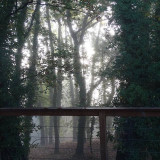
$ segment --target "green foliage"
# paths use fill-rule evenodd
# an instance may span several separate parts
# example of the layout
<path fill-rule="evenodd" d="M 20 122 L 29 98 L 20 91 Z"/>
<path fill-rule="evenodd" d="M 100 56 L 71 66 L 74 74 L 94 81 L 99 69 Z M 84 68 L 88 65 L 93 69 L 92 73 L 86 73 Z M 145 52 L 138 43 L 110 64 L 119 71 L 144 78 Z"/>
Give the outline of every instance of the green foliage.
<path fill-rule="evenodd" d="M 116 61 L 114 67 L 114 73 L 120 81 L 120 86 L 118 90 L 118 94 L 114 102 L 116 106 L 139 107 L 160 107 L 160 99 L 159 95 L 160 87 L 159 71 L 160 61 L 160 43 L 159 30 L 160 22 L 158 18 L 160 13 L 160 6 L 158 1 L 154 1 L 152 0 L 148 1 L 130 0 L 117 0 L 112 2 L 112 7 L 114 12 L 113 19 L 114 23 L 118 25 L 116 36 L 116 41 L 118 45 L 120 54 L 117 56 Z M 155 128 L 158 123 L 160 122 L 159 118 L 117 118 L 115 122 L 116 130 L 117 134 L 118 148 L 117 160 L 144 160 L 146 155 L 146 154 L 150 154 L 154 160 L 158 160 L 159 156 L 151 152 L 157 152 L 160 145 L 158 141 L 153 147 L 153 141 L 149 141 L 158 135 L 159 129 L 155 130 L 148 130 L 144 132 L 143 128 Z M 131 139 L 138 139 L 132 142 Z M 143 142 L 144 139 L 146 142 L 144 145 Z M 145 149 L 145 153 L 143 152 Z"/>
<path fill-rule="evenodd" d="M 18 4 L 16 0 L 9 1 L 11 0 L 2 0 L 0 3 L 0 8 L 1 12 L 0 19 L 0 67 L 0 108 L 9 107 L 17 107 L 15 108 L 25 107 L 26 103 L 26 93 L 29 93 L 26 88 L 26 79 L 23 79 L 24 73 L 21 67 L 22 58 L 23 58 L 22 50 L 27 37 L 26 36 L 26 26 L 27 6 L 17 12 L 19 6 L 23 6 L 28 0 L 23 1 L 21 0 L 18 1 Z M 27 150 L 29 146 L 28 142 L 31 138 L 26 136 L 26 132 L 29 136 L 32 131 L 33 127 L 30 121 L 27 120 L 23 117 L 0 117 L 1 126 L 0 129 L 0 142 L 1 140 L 0 149 L 1 160 L 27 160 L 28 156 L 28 152 Z M 31 89 L 33 92 L 33 83 Z M 27 126 L 23 125 L 27 123 Z M 32 95 L 34 99 L 34 95 L 32 94 Z"/>

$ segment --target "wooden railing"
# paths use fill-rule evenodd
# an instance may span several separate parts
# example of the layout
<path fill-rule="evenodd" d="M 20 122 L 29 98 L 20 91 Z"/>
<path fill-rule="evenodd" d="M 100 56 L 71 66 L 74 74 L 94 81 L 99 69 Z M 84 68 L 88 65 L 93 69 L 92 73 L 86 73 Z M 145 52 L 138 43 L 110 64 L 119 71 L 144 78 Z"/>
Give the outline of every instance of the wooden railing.
<path fill-rule="evenodd" d="M 123 108 L 121 107 L 117 108 L 99 107 L 91 107 L 87 108 L 61 108 L 57 109 L 53 108 L 33 108 L 29 109 L 9 108 L 1 108 L 0 111 L 0 116 L 23 116 L 21 115 L 28 116 L 99 116 L 100 136 L 100 146 L 101 160 L 106 160 L 106 116 L 113 116 L 132 117 L 160 117 L 160 108 L 140 108 L 136 107 L 128 108 Z"/>

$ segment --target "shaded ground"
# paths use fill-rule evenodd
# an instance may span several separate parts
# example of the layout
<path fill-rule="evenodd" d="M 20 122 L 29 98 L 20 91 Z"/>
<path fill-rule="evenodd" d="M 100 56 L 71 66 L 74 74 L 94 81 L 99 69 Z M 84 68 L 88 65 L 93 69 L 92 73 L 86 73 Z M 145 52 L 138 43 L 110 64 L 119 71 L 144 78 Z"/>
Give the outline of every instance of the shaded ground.
<path fill-rule="evenodd" d="M 76 143 L 72 142 L 65 142 L 67 143 L 62 143 L 60 146 L 60 154 L 54 154 L 54 146 L 52 145 L 43 146 L 39 146 L 36 148 L 32 148 L 31 151 L 30 156 L 30 160 L 78 160 L 77 158 L 73 158 L 74 152 L 75 154 Z M 93 147 L 92 147 L 93 152 L 91 155 L 89 143 L 85 143 L 84 151 L 85 153 L 85 157 L 80 159 L 83 160 L 100 160 L 100 148 L 99 141 L 93 141 Z M 114 151 L 112 143 L 109 143 L 108 146 L 108 150 L 109 160 L 115 160 L 115 151 Z"/>

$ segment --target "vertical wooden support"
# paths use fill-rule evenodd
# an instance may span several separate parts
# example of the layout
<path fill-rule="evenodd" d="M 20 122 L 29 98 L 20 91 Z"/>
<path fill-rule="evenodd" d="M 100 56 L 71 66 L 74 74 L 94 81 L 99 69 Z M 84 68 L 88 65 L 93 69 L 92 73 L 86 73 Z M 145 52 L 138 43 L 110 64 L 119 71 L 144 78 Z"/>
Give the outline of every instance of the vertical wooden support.
<path fill-rule="evenodd" d="M 106 116 L 104 112 L 102 111 L 100 111 L 99 114 L 99 119 L 100 133 L 100 146 L 101 160 L 107 160 L 106 151 Z"/>

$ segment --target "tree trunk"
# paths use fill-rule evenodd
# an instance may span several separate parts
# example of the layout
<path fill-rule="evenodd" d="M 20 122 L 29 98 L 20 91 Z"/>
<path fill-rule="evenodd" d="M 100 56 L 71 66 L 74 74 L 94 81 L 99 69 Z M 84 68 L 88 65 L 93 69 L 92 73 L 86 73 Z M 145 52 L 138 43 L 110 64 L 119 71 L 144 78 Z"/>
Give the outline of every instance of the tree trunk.
<path fill-rule="evenodd" d="M 79 107 L 85 108 L 86 106 L 86 87 L 85 80 L 82 73 L 82 67 L 80 61 L 80 57 L 79 48 L 83 38 L 84 34 L 84 30 L 83 29 L 79 41 L 75 32 L 72 27 L 71 20 L 71 14 L 69 10 L 67 12 L 67 22 L 72 38 L 74 42 L 74 53 L 73 57 L 74 63 L 73 61 L 74 69 L 74 74 L 77 85 L 78 83 L 79 89 Z M 82 157 L 84 156 L 84 149 L 83 151 L 84 145 L 85 129 L 86 117 L 81 117 L 83 116 L 79 117 L 78 126 L 78 139 L 76 151 L 75 156 Z M 84 20 L 86 23 L 86 21 L 88 17 L 87 16 Z"/>
<path fill-rule="evenodd" d="M 16 18 L 17 18 L 16 26 L 17 38 L 18 43 L 16 55 L 15 53 L 15 70 L 13 80 L 13 88 L 14 86 L 13 95 L 16 102 L 16 106 L 18 107 L 22 107 L 21 100 L 25 93 L 24 92 L 22 89 L 23 89 L 21 77 L 22 76 L 21 73 L 21 63 L 23 55 L 22 54 L 22 50 L 24 46 L 25 41 L 26 41 L 24 33 L 25 33 L 25 23 L 27 11 L 27 7 L 24 9 L 23 9 L 21 13 L 17 14 Z M 22 3 L 23 5 L 23 0 Z"/>
<path fill-rule="evenodd" d="M 34 107 L 36 100 L 35 96 L 36 97 L 37 82 L 36 73 L 37 75 L 36 69 L 38 53 L 38 37 L 40 26 L 40 5 L 37 4 L 36 6 L 36 10 L 35 21 L 33 32 L 33 43 L 32 47 L 30 47 L 30 54 L 29 65 L 30 65 L 28 70 L 28 74 L 27 91 L 27 98 L 26 107 L 29 108 L 30 108 Z M 28 159 L 30 148 L 29 149 L 30 139 L 30 134 L 32 130 L 32 117 L 25 117 L 25 126 L 27 126 L 27 130 L 25 132 L 25 140 L 24 144 L 26 153 L 26 159 Z M 42 2 L 40 1 L 42 0 L 38 0 L 38 3 Z"/>
<path fill-rule="evenodd" d="M 41 138 L 40 143 L 43 147 L 46 143 L 45 142 L 45 137 L 46 139 L 45 135 L 44 122 L 44 117 L 42 116 L 40 116 L 40 123 L 41 131 L 40 129 L 41 133 Z"/>
<path fill-rule="evenodd" d="M 56 83 L 57 87 L 57 98 L 56 107 L 60 108 L 61 107 L 62 91 L 62 71 L 61 69 L 62 61 L 61 57 L 59 57 L 58 62 L 58 68 L 57 79 Z M 54 126 L 55 136 L 55 152 L 53 153 L 58 154 L 59 152 L 59 146 L 60 142 L 59 133 L 60 127 L 59 129 L 60 121 L 60 117 L 56 116 L 54 120 L 54 124 L 55 128 Z M 60 51 L 61 49 L 61 42 L 62 38 L 61 35 L 62 37 L 61 28 L 61 19 L 57 19 L 58 23 L 58 47 Z"/>
<path fill-rule="evenodd" d="M 57 92 L 56 85 L 55 86 L 56 82 L 55 78 L 56 76 L 55 70 L 54 57 L 54 49 L 53 44 L 54 44 L 53 40 L 53 36 L 51 28 L 50 18 L 49 13 L 49 9 L 47 5 L 46 7 L 46 11 L 47 19 L 49 34 L 50 48 L 52 60 L 52 67 L 53 67 L 52 71 L 53 81 L 55 82 L 53 87 L 50 86 L 50 98 L 52 107 L 56 107 Z M 49 142 L 50 144 L 53 143 L 53 127 L 52 129 L 53 125 L 55 129 L 56 128 L 56 124 L 53 122 L 58 120 L 56 119 L 58 118 L 52 117 L 50 117 L 50 122 L 49 137 Z M 55 134 L 57 133 L 54 129 L 55 133 Z M 55 136 L 56 138 L 56 134 Z"/>
<path fill-rule="evenodd" d="M 53 116 L 50 116 L 49 119 L 49 144 L 53 144 L 53 124 L 54 126 L 53 121 Z M 49 89 L 50 101 L 51 106 L 53 103 L 53 89 L 51 86 Z"/>
<path fill-rule="evenodd" d="M 61 71 L 62 60 L 60 57 L 58 60 L 58 67 L 57 76 L 56 73 L 55 68 L 54 55 L 53 38 L 53 34 L 52 34 L 50 21 L 49 12 L 48 6 L 46 6 L 47 22 L 48 22 L 49 34 L 50 45 L 52 61 L 52 65 L 53 69 L 52 68 L 53 76 L 53 80 L 54 84 L 53 88 L 52 105 L 53 107 L 58 108 L 56 107 L 61 107 L 62 91 L 62 69 Z M 55 148 L 54 152 L 55 154 L 59 153 L 59 146 L 60 142 L 59 135 L 59 129 L 60 117 L 56 116 L 54 116 L 53 119 L 54 128 L 55 138 Z M 57 19 L 58 23 L 58 48 L 61 49 L 61 23 L 60 19 Z"/>
<path fill-rule="evenodd" d="M 79 106 L 83 108 L 87 107 L 86 106 L 86 91 L 85 80 L 83 76 L 82 77 L 82 72 L 80 60 L 79 51 L 79 43 L 78 45 L 74 39 L 75 43 L 75 47 L 74 64 L 74 72 L 76 80 L 76 82 L 78 85 L 80 89 L 79 94 L 80 98 L 79 99 L 80 101 Z M 78 139 L 76 151 L 76 155 L 81 156 L 85 155 L 84 154 L 84 149 L 83 151 L 85 138 L 85 129 L 86 117 L 81 117 L 83 116 L 79 117 L 78 126 Z"/>
<path fill-rule="evenodd" d="M 73 81 L 71 76 L 71 74 L 69 78 L 70 86 L 70 91 L 71 103 L 72 107 L 76 107 L 76 105 L 75 100 L 76 102 L 74 91 Z M 77 117 L 73 116 L 72 118 L 73 124 L 73 141 L 77 141 L 77 119 L 78 121 Z"/>
<path fill-rule="evenodd" d="M 45 121 L 44 116 L 39 116 L 40 127 L 40 131 L 41 135 L 40 142 L 41 146 L 44 146 L 46 144 L 46 140 L 47 138 L 45 132 Z M 42 102 L 40 98 L 39 98 L 37 106 L 39 107 L 43 107 L 42 104 Z M 40 84 L 40 92 L 43 92 L 42 86 Z"/>

